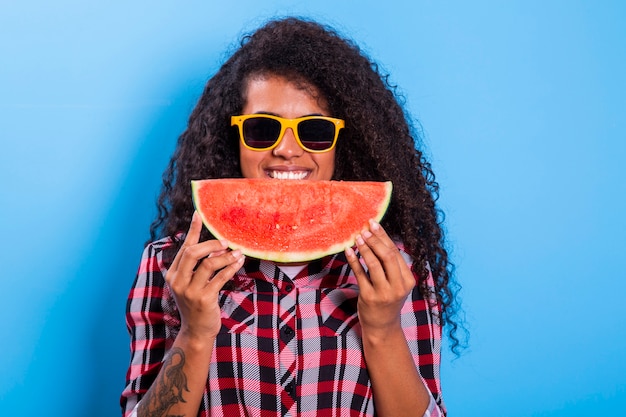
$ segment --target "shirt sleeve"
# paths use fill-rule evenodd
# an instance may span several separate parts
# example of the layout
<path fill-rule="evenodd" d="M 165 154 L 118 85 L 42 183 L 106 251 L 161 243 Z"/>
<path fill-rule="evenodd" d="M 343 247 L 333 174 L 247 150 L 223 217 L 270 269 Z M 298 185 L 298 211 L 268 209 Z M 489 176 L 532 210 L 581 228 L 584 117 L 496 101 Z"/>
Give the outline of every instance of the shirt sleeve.
<path fill-rule="evenodd" d="M 430 398 L 428 407 L 425 413 L 424 413 L 423 417 L 443 417 L 444 415 L 441 409 L 437 404 L 432 396 Z M 135 416 L 130 416 L 133 417 Z"/>
<path fill-rule="evenodd" d="M 137 410 L 138 404 L 137 404 L 127 417 L 137 417 Z M 427 416 L 425 417 L 429 417 L 431 416 Z"/>
<path fill-rule="evenodd" d="M 404 306 L 401 319 L 403 324 L 403 329 L 417 368 L 424 383 L 430 392 L 433 401 L 424 417 L 445 416 L 446 412 L 442 397 L 440 378 L 441 339 L 442 331 L 435 302 L 423 296 L 421 291 L 416 287 L 413 291 L 408 302 Z"/>
<path fill-rule="evenodd" d="M 120 400 L 123 416 L 128 417 L 132 416 L 141 398 L 151 386 L 161 368 L 164 357 L 170 348 L 180 321 L 175 305 L 164 279 L 166 270 L 163 260 L 163 249 L 171 245 L 171 240 L 166 239 L 147 246 L 143 253 L 136 277 L 129 294 L 126 309 L 126 320 L 130 338 L 130 363 L 126 376 L 126 385 L 122 393 Z"/>
<path fill-rule="evenodd" d="M 425 385 L 432 395 L 432 401 L 424 417 L 446 416 L 446 409 L 442 397 L 440 378 L 441 349 L 442 333 L 440 310 L 434 291 L 435 284 L 429 267 L 429 274 L 426 280 L 426 286 L 432 290 L 425 295 L 417 284 L 412 291 L 401 312 L 401 320 L 404 333 L 418 371 Z M 403 256 L 410 267 L 413 260 L 405 252 L 401 250 Z"/>

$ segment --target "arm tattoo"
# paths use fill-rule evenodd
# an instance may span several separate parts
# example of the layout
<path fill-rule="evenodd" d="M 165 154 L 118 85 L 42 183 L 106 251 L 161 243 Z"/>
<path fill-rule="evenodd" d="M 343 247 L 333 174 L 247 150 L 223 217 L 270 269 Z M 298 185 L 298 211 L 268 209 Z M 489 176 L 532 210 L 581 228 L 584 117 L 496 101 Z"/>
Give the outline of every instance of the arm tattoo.
<path fill-rule="evenodd" d="M 162 371 L 160 375 L 141 402 L 138 411 L 138 415 L 144 416 L 163 417 L 184 417 L 181 415 L 168 414 L 169 409 L 174 405 L 180 402 L 185 403 L 183 396 L 183 392 L 189 392 L 187 385 L 187 377 L 183 371 L 183 367 L 185 363 L 185 355 L 182 349 L 178 348 L 174 348 L 164 363 Z"/>

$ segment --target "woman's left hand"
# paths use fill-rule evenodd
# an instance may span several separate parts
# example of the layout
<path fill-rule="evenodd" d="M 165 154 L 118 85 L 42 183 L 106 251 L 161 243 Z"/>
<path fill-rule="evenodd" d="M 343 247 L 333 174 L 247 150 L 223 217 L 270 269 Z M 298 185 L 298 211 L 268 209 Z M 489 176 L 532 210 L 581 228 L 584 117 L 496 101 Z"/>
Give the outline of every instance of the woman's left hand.
<path fill-rule="evenodd" d="M 365 230 L 357 238 L 356 245 L 363 261 L 367 267 L 367 273 L 354 252 L 350 247 L 345 250 L 348 262 L 355 274 L 360 290 L 357 307 L 359 318 L 362 328 L 370 333 L 374 332 L 383 336 L 390 331 L 397 330 L 400 325 L 400 313 L 409 293 L 416 284 L 414 276 L 394 243 L 380 225 L 371 220 L 369 230 Z"/>

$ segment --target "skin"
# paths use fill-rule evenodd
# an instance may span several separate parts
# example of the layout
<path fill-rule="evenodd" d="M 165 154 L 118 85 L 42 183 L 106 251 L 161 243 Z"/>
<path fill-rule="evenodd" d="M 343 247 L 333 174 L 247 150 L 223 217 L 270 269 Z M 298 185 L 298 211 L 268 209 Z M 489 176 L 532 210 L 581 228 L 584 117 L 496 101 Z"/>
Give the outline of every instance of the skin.
<path fill-rule="evenodd" d="M 193 416 L 197 415 L 208 372 L 215 339 L 221 326 L 221 321 L 218 295 L 221 288 L 243 265 L 244 257 L 240 252 L 227 250 L 228 242 L 214 240 L 199 242 L 202 221 L 195 212 L 185 241 L 166 275 L 166 280 L 172 291 L 181 315 L 181 329 L 155 382 L 142 400 L 138 412 L 138 416 Z M 429 394 L 416 369 L 400 323 L 400 311 L 415 282 L 413 276 L 394 243 L 378 223 L 373 222 L 357 239 L 357 247 L 370 273 L 366 272 L 352 249 L 346 249 L 346 257 L 357 278 L 360 292 L 357 305 L 363 340 L 363 351 L 372 383 L 378 416 L 422 416 L 429 402 Z M 250 178 L 273 178 L 279 173 L 289 172 L 309 180 L 331 180 L 334 169 L 335 150 L 319 154 L 307 153 L 297 143 L 289 128 L 277 147 L 269 151 L 252 151 L 240 146 L 240 158 L 243 176 Z M 291 118 L 314 114 L 328 115 L 323 101 L 318 99 L 315 89 L 296 85 L 280 77 L 265 77 L 249 80 L 243 114 L 266 113 Z"/>

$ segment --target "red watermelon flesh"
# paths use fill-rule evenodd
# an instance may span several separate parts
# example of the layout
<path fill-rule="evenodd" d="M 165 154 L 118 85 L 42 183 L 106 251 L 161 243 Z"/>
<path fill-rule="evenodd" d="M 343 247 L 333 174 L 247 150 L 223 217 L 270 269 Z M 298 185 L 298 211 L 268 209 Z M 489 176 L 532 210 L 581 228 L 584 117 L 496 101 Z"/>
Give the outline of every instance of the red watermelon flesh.
<path fill-rule="evenodd" d="M 240 250 L 247 256 L 279 262 L 299 262 L 311 260 L 342 251 L 346 247 L 353 245 L 356 237 L 368 224 L 368 219 L 381 220 L 389 204 L 392 188 L 391 182 L 311 181 L 261 179 L 213 179 L 192 181 L 192 188 L 194 204 L 208 230 L 217 238 L 228 240 L 231 248 Z"/>

